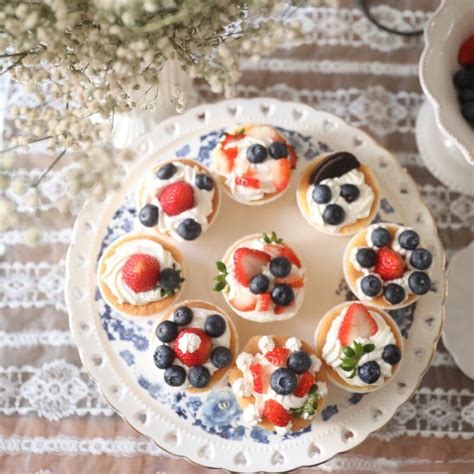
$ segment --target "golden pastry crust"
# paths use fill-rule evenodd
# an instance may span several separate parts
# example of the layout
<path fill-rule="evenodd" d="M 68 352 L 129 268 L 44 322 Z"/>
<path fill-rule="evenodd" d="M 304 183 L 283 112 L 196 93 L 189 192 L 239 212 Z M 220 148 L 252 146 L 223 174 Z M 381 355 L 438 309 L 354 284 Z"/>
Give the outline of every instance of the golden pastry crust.
<path fill-rule="evenodd" d="M 310 212 L 306 198 L 308 189 L 311 185 L 310 180 L 311 175 L 316 167 L 328 156 L 333 153 L 326 153 L 318 156 L 311 162 L 302 174 L 296 193 L 298 206 L 301 212 L 309 224 L 322 232 L 335 236 L 348 236 L 354 234 L 360 229 L 370 224 L 374 218 L 378 210 L 380 201 L 380 191 L 378 183 L 373 172 L 367 166 L 362 165 L 357 169 L 364 174 L 366 184 L 371 187 L 374 193 L 374 199 L 368 216 L 358 220 L 352 224 L 341 227 L 337 232 L 329 232 L 323 227 L 310 220 Z"/>
<path fill-rule="evenodd" d="M 100 290 L 105 299 L 114 309 L 123 314 L 135 316 L 150 316 L 161 312 L 177 299 L 182 290 L 184 283 L 179 291 L 172 295 L 155 302 L 151 302 L 143 305 L 135 305 L 128 303 L 120 303 L 103 279 L 103 275 L 106 269 L 106 260 L 115 252 L 117 248 L 123 244 L 134 240 L 147 239 L 152 240 L 162 245 L 164 249 L 171 253 L 175 261 L 179 263 L 181 267 L 183 278 L 184 276 L 184 269 L 182 256 L 179 250 L 174 246 L 163 236 L 153 235 L 146 233 L 135 233 L 119 238 L 106 248 L 98 263 L 98 282 Z"/>
<path fill-rule="evenodd" d="M 323 407 L 325 402 L 325 397 L 318 399 L 317 413 L 313 418 L 306 420 L 302 418 L 291 416 L 291 422 L 292 424 L 291 431 L 294 432 L 301 430 L 311 424 L 315 417 L 319 414 Z M 262 335 L 252 337 L 242 351 L 255 355 L 261 351 L 258 347 L 258 342 Z M 242 377 L 242 372 L 234 365 L 229 372 L 229 383 L 232 385 L 237 379 Z M 248 405 L 255 404 L 255 397 L 238 397 L 236 394 L 236 398 L 241 408 L 245 409 Z M 272 335 L 275 345 L 283 348 L 289 337 L 276 336 Z M 258 426 L 266 430 L 275 431 L 275 426 L 267 420 L 263 420 L 257 424 Z M 320 381 L 327 382 L 324 365 L 323 365 L 320 370 L 315 376 L 315 381 Z M 317 355 L 312 347 L 303 341 L 301 341 L 303 345 L 301 349 L 310 354 Z"/>
<path fill-rule="evenodd" d="M 326 363 L 322 355 L 323 348 L 332 323 L 335 318 L 340 315 L 343 309 L 355 302 L 348 301 L 331 308 L 323 317 L 318 325 L 315 334 L 315 351 L 317 355 L 322 361 L 328 378 L 334 383 L 340 387 L 349 391 L 360 393 L 368 393 L 383 387 L 396 373 L 401 363 L 394 365 L 392 369 L 392 376 L 385 379 L 383 384 L 379 386 L 355 386 L 350 384 L 345 380 L 331 367 Z M 401 334 L 397 325 L 389 315 L 382 310 L 369 305 L 363 304 L 371 311 L 373 311 L 380 315 L 389 326 L 393 332 L 397 345 L 402 353 L 403 360 L 403 342 Z"/>

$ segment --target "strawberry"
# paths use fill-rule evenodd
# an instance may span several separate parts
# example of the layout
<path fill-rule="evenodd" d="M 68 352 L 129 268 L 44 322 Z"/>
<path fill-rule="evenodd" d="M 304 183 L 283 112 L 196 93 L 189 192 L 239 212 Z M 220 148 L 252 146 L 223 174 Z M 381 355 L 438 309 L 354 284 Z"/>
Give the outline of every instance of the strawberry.
<path fill-rule="evenodd" d="M 360 303 L 353 303 L 348 308 L 340 326 L 338 336 L 342 346 L 350 346 L 355 338 L 368 338 L 376 333 L 378 329 L 377 324 L 370 314 L 366 307 Z"/>
<path fill-rule="evenodd" d="M 135 292 L 143 292 L 151 290 L 155 288 L 159 280 L 160 270 L 160 262 L 155 258 L 146 254 L 132 254 L 127 260 L 122 271 L 122 279 L 127 286 Z"/>
<path fill-rule="evenodd" d="M 291 167 L 291 169 L 294 169 L 296 166 L 297 160 L 298 158 L 295 150 L 294 147 L 288 144 L 287 143 L 287 147 L 289 152 L 288 159 L 290 163 Z"/>
<path fill-rule="evenodd" d="M 290 352 L 287 348 L 281 347 L 276 347 L 271 351 L 270 351 L 265 354 L 265 358 L 273 365 L 279 367 L 284 367 Z"/>
<path fill-rule="evenodd" d="M 381 278 L 385 281 L 393 280 L 402 277 L 405 271 L 405 263 L 402 257 L 396 252 L 389 248 L 383 248 L 378 251 L 376 258 L 375 272 L 379 274 Z"/>
<path fill-rule="evenodd" d="M 235 179 L 235 183 L 238 185 L 242 186 L 247 187 L 258 189 L 260 188 L 260 181 L 256 178 L 251 177 L 247 176 L 243 176 L 241 177 L 237 176 Z"/>
<path fill-rule="evenodd" d="M 187 328 L 180 331 L 174 342 L 174 350 L 176 355 L 181 362 L 189 367 L 192 367 L 204 364 L 208 360 L 212 347 L 212 343 L 210 338 L 202 329 L 196 328 Z M 185 334 L 194 334 L 199 337 L 200 343 L 197 349 L 193 352 L 183 352 L 180 348 L 179 341 L 183 338 Z"/>
<path fill-rule="evenodd" d="M 270 293 L 265 293 L 257 296 L 256 308 L 256 311 L 267 311 L 269 307 L 271 299 L 271 297 Z"/>
<path fill-rule="evenodd" d="M 253 377 L 253 388 L 256 393 L 263 393 L 262 369 L 262 368 L 261 364 L 252 364 L 250 367 L 251 372 Z"/>
<path fill-rule="evenodd" d="M 474 65 L 474 35 L 472 35 L 463 43 L 458 51 L 458 63 L 464 66 L 470 65 Z"/>
<path fill-rule="evenodd" d="M 251 311 L 256 308 L 257 300 L 256 296 L 250 292 L 247 288 L 237 287 L 235 290 L 234 298 L 229 301 L 230 305 L 234 308 L 239 311 Z"/>
<path fill-rule="evenodd" d="M 263 413 L 264 417 L 274 425 L 276 426 L 283 427 L 287 426 L 291 419 L 289 412 L 278 402 L 272 399 L 268 399 L 264 405 Z"/>
<path fill-rule="evenodd" d="M 284 307 L 285 306 L 275 306 L 274 309 L 274 314 L 277 315 L 284 313 L 288 308 L 288 306 Z"/>
<path fill-rule="evenodd" d="M 291 167 L 290 162 L 286 159 L 276 159 L 271 164 L 271 169 L 270 173 L 277 192 L 283 191 L 288 185 L 290 180 L 291 172 Z"/>
<path fill-rule="evenodd" d="M 262 267 L 270 261 L 271 259 L 270 255 L 265 252 L 259 250 L 242 247 L 236 250 L 233 255 L 235 276 L 238 282 L 242 284 L 243 286 L 248 287 L 251 279 L 262 271 Z"/>
<path fill-rule="evenodd" d="M 225 132 L 225 136 L 221 143 L 222 148 L 224 148 L 230 143 L 234 141 L 240 140 L 244 138 L 246 134 L 242 133 L 241 133 L 234 135 L 226 133 Z"/>
<path fill-rule="evenodd" d="M 274 285 L 282 284 L 286 284 L 293 288 L 300 288 L 304 286 L 304 279 L 303 277 L 287 276 L 288 277 L 275 278 L 274 282 L 273 280 Z"/>
<path fill-rule="evenodd" d="M 315 382 L 315 378 L 314 376 L 311 372 L 307 371 L 302 374 L 302 375 L 296 388 L 294 392 L 294 395 L 298 397 L 302 397 L 306 395 L 309 391 Z"/>
<path fill-rule="evenodd" d="M 189 184 L 183 181 L 179 181 L 170 184 L 162 190 L 158 198 L 162 208 L 165 213 L 172 216 L 178 215 L 194 206 L 194 194 L 193 187 Z"/>
<path fill-rule="evenodd" d="M 301 262 L 292 249 L 284 245 L 278 244 L 271 244 L 265 245 L 264 250 L 269 253 L 273 256 L 281 256 L 285 257 L 298 267 L 301 267 Z"/>

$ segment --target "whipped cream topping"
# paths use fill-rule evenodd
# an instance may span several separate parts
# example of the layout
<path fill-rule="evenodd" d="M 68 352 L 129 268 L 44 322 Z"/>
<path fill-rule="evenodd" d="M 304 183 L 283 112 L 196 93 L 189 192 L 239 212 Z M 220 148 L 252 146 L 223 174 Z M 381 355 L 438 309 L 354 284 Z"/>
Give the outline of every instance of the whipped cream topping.
<path fill-rule="evenodd" d="M 122 271 L 129 257 L 135 254 L 146 254 L 155 258 L 159 261 L 161 270 L 170 267 L 174 264 L 178 270 L 181 268 L 180 264 L 173 258 L 172 254 L 168 251 L 159 243 L 150 239 L 142 238 L 128 241 L 121 244 L 114 250 L 112 254 L 105 259 L 105 270 L 102 276 L 104 282 L 117 299 L 119 303 L 127 303 L 135 305 L 142 305 L 157 301 L 167 297 L 166 295 L 161 296 L 161 290 L 157 285 L 157 288 L 143 292 L 136 292 L 127 286 L 123 280 L 122 275 Z"/>
<path fill-rule="evenodd" d="M 213 199 L 215 191 L 215 187 L 210 191 L 199 189 L 195 184 L 197 174 L 204 173 L 202 169 L 197 166 L 192 166 L 178 161 L 174 161 L 177 170 L 171 178 L 162 180 L 157 177 L 155 173 L 149 172 L 144 180 L 139 196 L 139 206 L 140 210 L 147 203 L 153 204 L 159 208 L 158 229 L 160 233 L 167 233 L 179 240 L 183 240 L 181 236 L 177 233 L 177 228 L 182 221 L 190 217 L 202 226 L 202 232 L 205 232 L 209 226 L 208 217 L 213 211 Z M 175 216 L 170 216 L 164 212 L 159 201 L 158 197 L 163 189 L 168 185 L 180 181 L 184 181 L 193 187 L 194 195 L 194 206 L 191 208 Z"/>
<path fill-rule="evenodd" d="M 310 211 L 310 220 L 330 232 L 337 232 L 343 227 L 354 223 L 361 219 L 365 218 L 369 215 L 374 199 L 374 191 L 365 181 L 365 174 L 356 168 L 338 177 L 325 179 L 318 183 L 326 185 L 331 189 L 331 201 L 325 204 L 318 204 L 313 200 L 312 195 L 315 185 L 311 184 L 308 188 L 306 196 L 307 205 Z M 338 225 L 331 225 L 326 223 L 323 219 L 323 214 L 326 208 L 330 204 L 337 204 L 342 207 L 345 212 L 345 217 L 342 223 Z M 352 203 L 348 203 L 340 194 L 340 189 L 343 184 L 354 184 L 359 188 L 360 194 L 358 198 Z"/>
<path fill-rule="evenodd" d="M 190 333 L 186 333 L 179 339 L 178 344 L 179 349 L 184 353 L 194 353 L 199 347 L 201 342 L 199 336 L 195 334 Z"/>
<path fill-rule="evenodd" d="M 396 339 L 390 327 L 379 313 L 373 311 L 369 311 L 370 315 L 374 318 L 378 328 L 376 333 L 368 338 L 356 338 L 355 341 L 365 345 L 370 343 L 375 346 L 374 351 L 363 355 L 358 362 L 358 367 L 369 361 L 374 361 L 378 363 L 381 371 L 381 375 L 377 381 L 369 386 L 378 386 L 384 384 L 384 379 L 392 375 L 392 366 L 382 359 L 382 354 L 386 345 L 391 344 L 396 344 Z M 370 385 L 361 380 L 357 372 L 353 378 L 348 378 L 349 372 L 343 370 L 339 367 L 342 361 L 343 352 L 342 351 L 343 347 L 338 336 L 339 330 L 348 308 L 347 306 L 332 322 L 330 329 L 327 334 L 325 343 L 322 351 L 322 355 L 327 364 L 333 368 L 347 383 L 351 385 L 364 387 Z"/>
<path fill-rule="evenodd" d="M 294 337 L 290 337 L 286 342 L 284 346 L 292 352 L 295 352 L 300 350 L 302 346 L 302 344 L 300 340 Z"/>

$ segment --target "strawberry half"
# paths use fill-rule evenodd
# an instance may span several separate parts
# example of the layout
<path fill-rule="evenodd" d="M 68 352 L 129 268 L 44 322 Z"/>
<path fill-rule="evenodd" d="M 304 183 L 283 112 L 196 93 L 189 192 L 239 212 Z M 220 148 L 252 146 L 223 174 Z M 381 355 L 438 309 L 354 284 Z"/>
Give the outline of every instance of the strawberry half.
<path fill-rule="evenodd" d="M 238 282 L 242 284 L 243 286 L 248 287 L 252 278 L 261 273 L 263 266 L 267 264 L 272 258 L 265 252 L 259 250 L 242 247 L 236 250 L 233 255 L 235 276 Z"/>
<path fill-rule="evenodd" d="M 141 292 L 149 291 L 155 288 L 158 284 L 160 272 L 160 263 L 156 258 L 146 254 L 132 254 L 127 260 L 122 270 L 122 278 L 125 284 L 136 293 Z"/>
<path fill-rule="evenodd" d="M 239 311 L 253 311 L 256 307 L 257 301 L 257 297 L 253 294 L 252 294 L 248 288 L 236 287 L 235 290 L 234 298 L 230 299 L 229 302 L 232 307 Z"/>
<path fill-rule="evenodd" d="M 292 249 L 284 245 L 278 244 L 268 244 L 270 245 L 265 245 L 264 250 L 269 253 L 273 256 L 280 256 L 285 257 L 298 267 L 301 267 L 301 262 Z"/>
<path fill-rule="evenodd" d="M 194 206 L 194 193 L 193 188 L 190 184 L 183 181 L 179 181 L 170 184 L 162 190 L 158 198 L 162 208 L 165 213 L 171 216 L 178 215 Z"/>
<path fill-rule="evenodd" d="M 306 395 L 309 391 L 315 382 L 315 378 L 314 376 L 311 372 L 307 371 L 302 374 L 302 375 L 296 388 L 294 392 L 294 395 L 298 397 L 302 397 Z"/>
<path fill-rule="evenodd" d="M 262 368 L 261 364 L 254 364 L 250 366 L 250 370 L 252 374 L 253 378 L 253 389 L 255 392 L 260 394 L 263 393 L 262 369 Z"/>
<path fill-rule="evenodd" d="M 474 65 L 474 35 L 471 35 L 467 40 L 463 42 L 463 43 L 458 51 L 458 60 L 459 64 L 465 66 L 470 65 Z"/>
<path fill-rule="evenodd" d="M 265 402 L 263 412 L 264 417 L 274 425 L 276 426 L 283 427 L 287 426 L 291 418 L 289 412 L 278 402 L 272 399 L 270 399 Z"/>
<path fill-rule="evenodd" d="M 265 293 L 257 296 L 256 308 L 256 311 L 261 311 L 259 312 L 267 311 L 269 308 L 271 300 L 271 296 L 270 293 Z"/>
<path fill-rule="evenodd" d="M 255 178 L 248 176 L 240 176 L 242 177 L 237 176 L 235 179 L 235 183 L 238 185 L 251 188 L 258 189 L 260 188 L 260 181 L 256 178 Z"/>
<path fill-rule="evenodd" d="M 290 162 L 286 159 L 276 159 L 271 164 L 271 169 L 270 173 L 277 192 L 283 191 L 288 185 L 290 180 L 291 174 L 291 166 Z"/>
<path fill-rule="evenodd" d="M 212 347 L 212 343 L 210 337 L 202 330 L 198 328 L 189 328 L 181 330 L 174 342 L 174 346 L 173 347 L 177 357 L 181 362 L 187 366 L 192 367 L 204 364 L 208 360 Z M 183 352 L 180 348 L 180 341 L 187 334 L 193 334 L 199 338 L 200 342 L 198 348 L 193 352 Z"/>
<path fill-rule="evenodd" d="M 288 276 L 287 277 L 283 277 L 277 278 L 274 279 L 274 285 L 282 284 L 286 284 L 291 287 L 294 288 L 300 288 L 304 286 L 304 277 Z"/>
<path fill-rule="evenodd" d="M 405 271 L 405 263 L 402 257 L 396 252 L 389 248 L 383 248 L 378 251 L 376 258 L 375 272 L 379 274 L 381 278 L 385 281 L 393 280 L 402 277 Z"/>
<path fill-rule="evenodd" d="M 368 338 L 376 333 L 378 329 L 377 324 L 365 306 L 360 303 L 353 303 L 348 308 L 345 315 L 339 330 L 338 336 L 342 346 L 350 346 L 355 338 Z"/>
<path fill-rule="evenodd" d="M 290 352 L 287 348 L 281 347 L 276 347 L 271 351 L 270 351 L 265 354 L 265 358 L 273 365 L 279 367 L 285 367 Z"/>

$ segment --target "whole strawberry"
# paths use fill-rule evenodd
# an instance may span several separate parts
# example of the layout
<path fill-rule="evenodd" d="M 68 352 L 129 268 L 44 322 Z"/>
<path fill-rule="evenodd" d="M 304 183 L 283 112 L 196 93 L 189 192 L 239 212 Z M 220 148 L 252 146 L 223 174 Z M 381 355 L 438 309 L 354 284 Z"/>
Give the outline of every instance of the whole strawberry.
<path fill-rule="evenodd" d="M 389 248 L 383 248 L 378 251 L 376 259 L 375 272 L 378 273 L 383 280 L 386 281 L 394 280 L 402 277 L 405 271 L 405 263 L 402 257 L 396 252 Z"/>
<path fill-rule="evenodd" d="M 194 192 L 193 188 L 190 184 L 183 181 L 179 181 L 170 184 L 162 190 L 158 198 L 164 212 L 168 215 L 173 216 L 178 215 L 194 206 Z"/>
<path fill-rule="evenodd" d="M 212 342 L 208 335 L 202 330 L 198 328 L 188 328 L 181 330 L 174 342 L 174 351 L 179 360 L 188 367 L 192 367 L 204 364 L 208 360 L 212 347 Z"/>
<path fill-rule="evenodd" d="M 122 270 L 122 278 L 125 284 L 136 293 L 149 291 L 156 288 L 159 280 L 160 272 L 160 262 L 155 258 L 146 254 L 133 254 L 127 260 Z"/>

